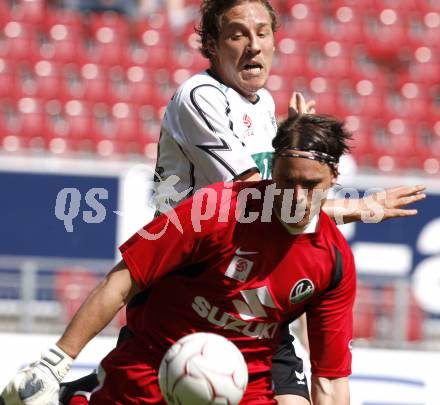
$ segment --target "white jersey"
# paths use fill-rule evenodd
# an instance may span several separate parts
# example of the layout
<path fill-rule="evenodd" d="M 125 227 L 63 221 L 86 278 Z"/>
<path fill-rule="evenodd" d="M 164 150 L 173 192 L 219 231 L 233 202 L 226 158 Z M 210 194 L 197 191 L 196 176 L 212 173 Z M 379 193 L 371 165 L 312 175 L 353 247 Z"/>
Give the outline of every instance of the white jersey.
<path fill-rule="evenodd" d="M 242 96 L 233 89 L 225 85 L 215 78 L 209 70 L 194 75 L 180 86 L 167 107 L 162 124 L 158 152 L 156 172 L 161 181 L 156 180 L 156 198 L 160 201 L 164 194 L 169 193 L 170 189 L 161 187 L 163 181 L 174 175 L 178 177 L 180 181 L 171 183 L 174 192 L 181 193 L 169 203 L 175 205 L 201 187 L 221 181 L 231 181 L 257 167 L 263 179 L 270 178 L 272 151 L 272 140 L 276 133 L 275 105 L 272 97 L 267 90 L 262 89 L 257 92 L 257 100 L 252 102 Z"/>

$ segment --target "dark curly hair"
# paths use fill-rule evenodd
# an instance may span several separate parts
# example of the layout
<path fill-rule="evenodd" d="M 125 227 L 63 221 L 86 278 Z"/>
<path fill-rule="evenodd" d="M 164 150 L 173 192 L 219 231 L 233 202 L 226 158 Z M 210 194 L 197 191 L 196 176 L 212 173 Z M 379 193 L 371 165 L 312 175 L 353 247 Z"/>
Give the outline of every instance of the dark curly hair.
<path fill-rule="evenodd" d="M 201 36 L 201 44 L 200 51 L 206 58 L 211 59 L 211 55 L 208 48 L 209 39 L 218 40 L 221 28 L 221 19 L 224 13 L 233 7 L 240 4 L 254 2 L 261 3 L 267 10 L 270 16 L 272 30 L 275 32 L 278 26 L 278 21 L 277 14 L 268 0 L 204 0 L 200 7 L 201 19 L 198 27 L 196 27 L 196 32 Z"/>
<path fill-rule="evenodd" d="M 348 143 L 353 135 L 344 128 L 344 122 L 334 117 L 327 115 L 303 114 L 290 117 L 280 124 L 276 136 L 272 142 L 274 150 L 274 159 L 276 159 L 278 154 L 285 149 L 291 148 L 306 151 L 313 151 L 329 155 L 335 162 L 339 162 L 340 157 L 350 150 Z"/>

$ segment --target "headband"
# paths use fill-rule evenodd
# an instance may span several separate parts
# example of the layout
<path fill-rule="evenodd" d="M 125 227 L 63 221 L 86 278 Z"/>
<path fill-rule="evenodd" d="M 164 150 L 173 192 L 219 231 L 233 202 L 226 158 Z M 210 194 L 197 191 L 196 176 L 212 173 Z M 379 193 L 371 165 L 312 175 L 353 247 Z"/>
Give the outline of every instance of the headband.
<path fill-rule="evenodd" d="M 305 158 L 311 160 L 319 161 L 327 164 L 334 168 L 335 168 L 339 161 L 334 157 L 326 153 L 318 151 L 295 147 L 296 148 L 290 147 L 275 150 L 275 157 L 286 157 L 301 158 Z M 310 155 L 305 155 L 298 153 L 294 152 L 306 152 Z"/>

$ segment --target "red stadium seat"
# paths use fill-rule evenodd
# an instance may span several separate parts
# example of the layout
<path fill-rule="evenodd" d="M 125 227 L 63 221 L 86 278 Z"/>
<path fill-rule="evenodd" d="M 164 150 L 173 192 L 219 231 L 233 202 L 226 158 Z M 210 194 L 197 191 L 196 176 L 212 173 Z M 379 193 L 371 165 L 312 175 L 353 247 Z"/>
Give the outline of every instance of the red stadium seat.
<path fill-rule="evenodd" d="M 105 12 L 91 15 L 89 26 L 91 33 L 91 37 L 89 53 L 90 61 L 98 64 L 102 64 L 110 66 L 121 64 L 124 59 L 129 55 L 129 50 L 130 44 L 128 20 L 124 17 L 118 14 L 111 12 Z"/>
<path fill-rule="evenodd" d="M 404 15 L 397 10 L 387 8 L 383 8 L 370 11 L 366 18 L 365 29 L 365 41 L 367 45 L 369 53 L 372 57 L 384 63 L 392 64 L 401 57 L 402 53 L 406 51 L 406 46 L 408 46 L 409 38 L 405 37 L 406 33 L 404 28 L 406 23 Z"/>
<path fill-rule="evenodd" d="M 352 56 L 348 50 L 347 46 L 342 42 L 331 40 L 324 43 L 317 43 L 309 45 L 308 71 L 321 76 L 331 79 L 338 79 L 347 77 L 351 70 Z"/>
<path fill-rule="evenodd" d="M 364 18 L 365 10 L 357 3 L 349 4 L 344 0 L 332 1 L 330 11 L 319 25 L 320 34 L 324 39 L 326 41 L 334 40 L 343 42 L 347 44 L 355 45 L 364 41 Z"/>
<path fill-rule="evenodd" d="M 415 152 L 415 140 L 414 127 L 411 121 L 406 120 L 399 118 L 394 118 L 387 120 L 375 120 L 372 126 L 373 150 L 374 148 L 373 158 L 379 170 L 387 172 L 399 169 L 402 170 L 418 170 L 420 163 Z"/>
<path fill-rule="evenodd" d="M 89 139 L 91 136 L 91 106 L 86 102 L 72 99 L 67 101 L 63 106 L 63 111 L 62 113 L 65 118 L 66 123 L 67 127 L 67 136 L 71 138 L 84 139 Z"/>
<path fill-rule="evenodd" d="M 339 82 L 338 110 L 342 112 L 345 110 L 346 114 L 361 115 L 373 117 L 381 116 L 384 109 L 383 105 L 383 101 L 386 91 L 384 78 L 379 76 L 374 80 L 353 76 Z"/>
<path fill-rule="evenodd" d="M 407 321 L 405 337 L 406 341 L 414 342 L 422 340 L 423 334 L 423 329 L 422 331 L 424 316 L 423 310 L 418 305 L 410 288 L 408 288 L 407 293 L 409 295 L 409 299 L 407 303 L 409 312 L 406 319 Z M 381 309 L 384 315 L 391 319 L 392 319 L 396 311 L 400 311 L 398 307 L 396 307 L 395 296 L 396 292 L 394 286 L 385 286 L 381 291 L 381 300 L 382 302 Z"/>
<path fill-rule="evenodd" d="M 286 3 L 286 7 L 288 12 L 286 25 L 289 27 L 290 34 L 293 38 L 305 40 L 316 40 L 316 36 L 319 31 L 319 25 L 322 18 L 321 11 L 318 2 L 302 2 L 294 0 L 288 0 Z"/>
<path fill-rule="evenodd" d="M 46 60 L 39 60 L 34 66 L 35 93 L 37 97 L 45 99 L 50 99 L 60 97 L 63 90 L 63 86 L 62 67 L 56 63 L 50 62 Z"/>
<path fill-rule="evenodd" d="M 326 77 L 323 75 L 310 75 L 308 78 L 309 95 L 310 99 L 314 99 L 316 102 L 316 109 L 317 113 L 339 115 L 338 105 L 337 100 L 337 87 L 335 83 L 331 77 Z"/>
<path fill-rule="evenodd" d="M 17 108 L 18 118 L 20 125 L 19 131 L 20 135 L 28 138 L 37 137 L 44 137 L 44 105 L 42 101 L 38 99 L 27 97 L 18 100 L 17 104 Z"/>
<path fill-rule="evenodd" d="M 126 103 L 120 102 L 113 105 L 107 105 L 102 103 L 94 105 L 93 112 L 93 127 L 92 132 L 93 140 L 97 147 L 98 153 L 105 155 L 105 151 L 111 148 L 115 151 L 123 152 L 126 146 L 131 143 L 135 144 L 138 137 L 139 127 L 139 122 L 136 107 Z M 103 141 L 111 141 L 109 142 L 101 142 Z"/>
<path fill-rule="evenodd" d="M 429 114 L 429 100 L 428 87 L 420 83 L 418 83 L 408 80 L 406 76 L 403 76 L 397 86 L 396 90 L 390 91 L 388 94 L 388 100 L 386 104 L 389 114 L 393 114 L 396 116 L 412 120 L 422 119 Z"/>
<path fill-rule="evenodd" d="M 410 81 L 431 85 L 439 82 L 440 58 L 436 49 L 425 46 L 421 46 L 416 48 L 411 55 L 411 59 L 409 62 L 407 79 Z"/>
<path fill-rule="evenodd" d="M 152 84 L 152 72 L 140 66 L 130 66 L 125 72 L 126 77 L 127 89 L 127 98 L 131 103 L 140 104 L 148 104 L 155 96 L 154 94 L 155 90 Z"/>
<path fill-rule="evenodd" d="M 45 24 L 45 41 L 41 47 L 41 53 L 44 58 L 66 63 L 81 63 L 86 57 L 84 41 L 84 33 L 80 15 L 71 11 L 69 12 L 59 10 L 51 11 L 48 15 Z"/>
<path fill-rule="evenodd" d="M 407 11 L 416 10 L 419 5 L 419 0 L 407 0 L 403 1 L 399 0 L 371 0 L 371 7 L 376 10 L 387 9 L 391 9 L 401 11 Z"/>
<path fill-rule="evenodd" d="M 93 102 L 100 102 L 98 101 L 106 102 L 108 98 L 108 69 L 102 65 L 98 65 L 94 63 L 87 63 L 82 65 L 80 75 L 81 73 L 82 96 L 85 100 Z"/>
<path fill-rule="evenodd" d="M 423 20 L 422 19 L 423 27 L 423 40 L 426 45 L 435 47 L 437 49 L 437 53 L 440 46 L 440 10 L 434 11 L 435 10 L 425 11 L 422 16 Z"/>
<path fill-rule="evenodd" d="M 435 11 L 440 12 L 440 5 L 438 1 L 436 0 L 417 0 L 417 9 L 423 10 L 424 12 Z"/>
<path fill-rule="evenodd" d="M 150 68 L 161 68 L 167 65 L 171 59 L 170 51 L 173 47 L 173 35 L 166 22 L 166 18 L 161 24 L 160 20 L 156 25 L 153 20 L 139 20 L 135 27 L 135 40 L 133 45 L 133 49 L 131 53 L 131 63 L 140 65 L 145 64 Z"/>
<path fill-rule="evenodd" d="M 376 322 L 375 305 L 376 301 L 374 291 L 371 287 L 364 283 L 358 282 L 356 290 L 356 297 L 353 312 L 353 335 L 354 339 L 371 339 L 375 338 L 377 333 L 376 328 Z"/>
<path fill-rule="evenodd" d="M 3 27 L 2 32 L 3 39 L 2 40 L 2 46 L 0 46 L 0 57 L 5 57 L 19 61 L 24 61 L 28 62 L 39 58 L 39 45 L 37 41 L 37 34 L 35 26 L 14 20 L 11 20 Z"/>
<path fill-rule="evenodd" d="M 276 34 L 277 44 L 277 51 L 274 56 L 272 71 L 272 73 L 290 77 L 300 74 L 305 74 L 307 70 L 308 47 L 305 43 L 290 36 L 289 30 L 281 28 Z"/>
<path fill-rule="evenodd" d="M 82 303 L 88 295 L 97 284 L 98 280 L 96 274 L 88 269 L 78 268 L 71 268 L 69 269 L 61 269 L 55 273 L 54 282 L 56 295 L 63 306 L 65 322 L 69 322 L 79 308 Z"/>
<path fill-rule="evenodd" d="M 374 159 L 374 151 L 372 143 L 371 120 L 368 116 L 356 115 L 350 115 L 345 118 L 346 127 L 353 135 L 352 141 L 350 142 L 351 152 L 356 161 L 356 163 L 362 167 L 368 168 L 372 168 L 376 166 Z"/>
<path fill-rule="evenodd" d="M 436 175 L 440 173 L 440 120 L 437 116 L 424 121 L 419 121 L 415 123 L 415 152 L 420 161 L 420 168 L 430 175 Z"/>
<path fill-rule="evenodd" d="M 46 1 L 42 0 L 18 0 L 13 8 L 11 13 L 16 20 L 17 20 L 34 24 L 41 24 L 44 20 L 46 13 Z"/>
<path fill-rule="evenodd" d="M 13 97 L 19 84 L 18 71 L 18 65 L 15 61 L 3 58 L 0 58 L 0 98 L 8 98 Z"/>

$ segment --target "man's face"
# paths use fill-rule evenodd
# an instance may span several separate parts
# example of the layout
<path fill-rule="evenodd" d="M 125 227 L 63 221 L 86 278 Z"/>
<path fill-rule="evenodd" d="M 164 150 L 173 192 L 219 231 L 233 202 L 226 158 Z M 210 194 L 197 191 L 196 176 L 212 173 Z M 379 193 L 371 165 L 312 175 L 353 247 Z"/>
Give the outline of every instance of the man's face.
<path fill-rule="evenodd" d="M 212 67 L 224 83 L 252 101 L 255 99 L 255 93 L 265 85 L 271 68 L 274 50 L 274 34 L 272 30 L 270 16 L 263 4 L 256 2 L 247 2 L 231 8 L 222 16 L 220 34 L 217 42 L 212 41 L 209 49 L 212 56 Z"/>
<path fill-rule="evenodd" d="M 275 197 L 275 208 L 283 220 L 286 215 L 292 218 L 297 215 L 299 219 L 292 223 L 287 221 L 290 225 L 299 229 L 305 227 L 318 212 L 325 202 L 328 190 L 335 183 L 336 179 L 329 165 L 319 161 L 303 158 L 281 157 L 277 157 L 275 161 L 272 174 L 277 188 L 281 190 L 281 195 Z M 287 208 L 292 201 L 291 208 L 287 211 L 282 212 L 283 199 Z M 307 155 L 307 152 L 295 152 L 295 153 Z"/>

